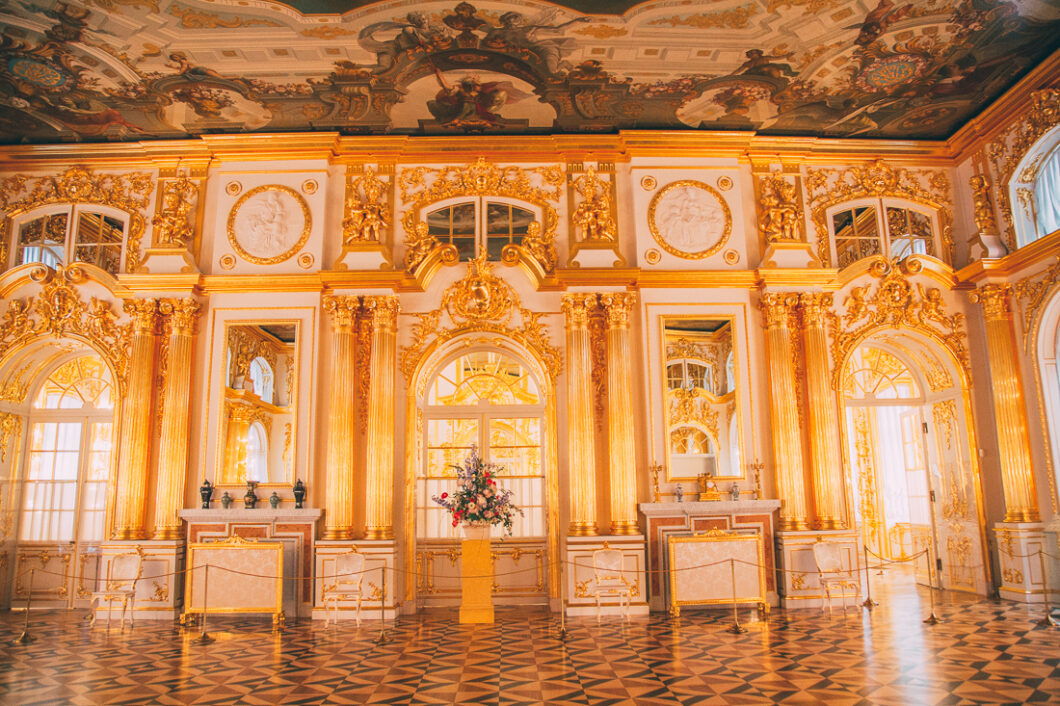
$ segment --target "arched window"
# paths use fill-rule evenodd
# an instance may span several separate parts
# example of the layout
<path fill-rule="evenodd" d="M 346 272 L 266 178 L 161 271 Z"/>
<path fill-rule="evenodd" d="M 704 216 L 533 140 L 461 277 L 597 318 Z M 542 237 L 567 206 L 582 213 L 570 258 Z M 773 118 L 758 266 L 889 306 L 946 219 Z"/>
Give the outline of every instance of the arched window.
<path fill-rule="evenodd" d="M 259 356 L 252 360 L 249 366 L 249 375 L 253 388 L 253 392 L 262 400 L 269 403 L 273 403 L 274 397 L 274 378 L 272 370 L 268 363 L 264 358 Z"/>
<path fill-rule="evenodd" d="M 679 389 L 689 390 L 694 389 L 702 389 L 714 394 L 714 377 L 712 365 L 706 361 L 694 359 L 680 359 L 667 362 L 667 373 L 668 389 L 672 390 Z"/>
<path fill-rule="evenodd" d="M 461 465 L 473 446 L 478 446 L 483 460 L 499 464 L 503 470 L 497 480 L 499 486 L 514 491 L 513 501 L 525 513 L 515 518 L 513 536 L 540 537 L 544 535 L 545 507 L 542 433 L 544 400 L 538 381 L 523 362 L 500 351 L 481 350 L 462 354 L 442 365 L 429 385 L 425 409 L 424 467 L 418 473 L 416 495 L 418 537 L 430 539 L 459 537 L 444 509 L 432 502 L 430 498 L 452 489 L 456 474 L 450 466 Z"/>
<path fill-rule="evenodd" d="M 539 220 L 535 212 L 521 205 L 498 198 L 488 197 L 479 197 L 445 205 L 427 213 L 426 220 L 429 234 L 436 237 L 440 242 L 452 245 L 456 250 L 462 262 L 476 257 L 482 246 L 487 248 L 490 260 L 500 260 L 502 248 L 508 245 L 519 245 L 527 234 L 531 223 Z"/>
<path fill-rule="evenodd" d="M 20 540 L 26 542 L 95 542 L 103 539 L 107 484 L 110 474 L 113 440 L 112 436 L 113 384 L 107 366 L 97 356 L 81 356 L 60 364 L 45 379 L 35 397 L 30 414 Z"/>
<path fill-rule="evenodd" d="M 41 263 L 52 267 L 77 262 L 92 264 L 116 276 L 120 269 L 127 217 L 113 208 L 89 205 L 61 205 L 38 210 L 17 219 L 15 223 L 15 250 L 14 265 Z"/>
<path fill-rule="evenodd" d="M 247 431 L 246 448 L 246 480 L 262 483 L 268 482 L 268 470 L 267 466 L 268 446 L 267 432 L 261 422 L 255 421 L 249 427 Z"/>
<path fill-rule="evenodd" d="M 864 199 L 829 209 L 829 220 L 833 238 L 834 260 L 840 269 L 846 267 L 863 258 L 878 255 L 888 258 L 903 259 L 913 254 L 937 256 L 939 249 L 936 240 L 937 226 L 935 217 L 928 209 L 895 199 Z"/>
<path fill-rule="evenodd" d="M 1060 229 L 1060 150 L 1055 147 L 1042 163 L 1035 181 L 1033 190 L 1036 215 L 1036 235 L 1039 239 Z"/>

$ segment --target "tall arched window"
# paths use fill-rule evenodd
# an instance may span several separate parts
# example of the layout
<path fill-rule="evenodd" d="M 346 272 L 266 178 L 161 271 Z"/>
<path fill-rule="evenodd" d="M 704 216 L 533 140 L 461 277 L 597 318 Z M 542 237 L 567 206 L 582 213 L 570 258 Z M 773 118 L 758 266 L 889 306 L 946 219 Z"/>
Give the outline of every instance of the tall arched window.
<path fill-rule="evenodd" d="M 1033 191 L 1036 216 L 1036 236 L 1040 238 L 1052 233 L 1060 229 L 1060 149 L 1054 147 L 1042 163 L 1040 167 Z"/>
<path fill-rule="evenodd" d="M 253 388 L 253 392 L 262 400 L 271 404 L 274 402 L 274 378 L 272 369 L 268 363 L 264 358 L 259 356 L 252 360 L 249 366 L 249 375 Z"/>
<path fill-rule="evenodd" d="M 247 431 L 246 448 L 246 480 L 262 483 L 269 482 L 267 465 L 268 449 L 267 433 L 261 422 L 255 421 L 249 427 Z"/>
<path fill-rule="evenodd" d="M 110 474 L 112 448 L 113 383 L 107 366 L 97 356 L 81 356 L 61 364 L 44 380 L 33 402 L 29 423 L 29 444 L 26 457 L 25 484 L 19 539 L 24 542 L 95 542 L 103 539 L 107 484 Z"/>
<path fill-rule="evenodd" d="M 426 214 L 428 233 L 443 243 L 452 245 L 456 250 L 461 261 L 471 260 L 484 246 L 488 251 L 490 260 L 500 260 L 503 248 L 507 245 L 519 245 L 527 234 L 531 223 L 539 220 L 535 212 L 522 205 L 495 197 L 480 197 L 444 205 Z"/>
<path fill-rule="evenodd" d="M 913 254 L 937 256 L 940 250 L 935 238 L 938 230 L 935 216 L 925 207 L 894 199 L 863 199 L 829 209 L 829 221 L 833 239 L 834 259 L 840 270 L 863 258 L 878 255 L 891 259 L 902 259 Z"/>
<path fill-rule="evenodd" d="M 51 267 L 77 262 L 92 264 L 116 276 L 120 270 L 127 220 L 126 215 L 115 209 L 103 206 L 66 204 L 38 209 L 15 220 L 14 266 L 40 262 Z"/>
<path fill-rule="evenodd" d="M 539 383 L 524 363 L 499 351 L 482 350 L 462 354 L 442 365 L 428 387 L 425 410 L 424 465 L 418 474 L 416 491 L 417 533 L 420 538 L 455 538 L 459 536 L 443 508 L 433 503 L 430 498 L 452 489 L 456 476 L 451 466 L 462 464 L 473 445 L 478 447 L 484 460 L 499 464 L 503 470 L 497 480 L 500 487 L 513 490 L 515 503 L 525 513 L 514 520 L 513 535 L 520 537 L 539 537 L 544 535 L 545 509 L 542 432 L 544 400 Z"/>

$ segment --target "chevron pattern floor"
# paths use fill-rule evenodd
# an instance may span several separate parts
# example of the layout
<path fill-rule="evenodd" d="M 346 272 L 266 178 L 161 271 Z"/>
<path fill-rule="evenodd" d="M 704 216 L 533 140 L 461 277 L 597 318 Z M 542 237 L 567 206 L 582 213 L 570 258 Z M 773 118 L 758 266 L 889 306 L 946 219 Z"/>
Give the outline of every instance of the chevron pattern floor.
<path fill-rule="evenodd" d="M 1060 629 L 1035 626 L 1042 609 L 949 596 L 938 607 L 944 624 L 925 626 L 926 595 L 908 583 L 877 594 L 882 605 L 872 612 L 774 611 L 767 622 L 747 622 L 745 635 L 730 634 L 731 614 L 724 611 L 685 611 L 678 622 L 659 614 L 633 621 L 570 620 L 566 640 L 558 639 L 558 619 L 543 612 L 500 608 L 493 626 L 460 626 L 451 611 L 426 612 L 388 625 L 389 642 L 377 646 L 378 624 L 324 626 L 322 622 L 301 621 L 273 634 L 267 619 L 210 620 L 215 643 L 203 646 L 174 624 L 142 621 L 130 630 L 88 628 L 77 612 L 32 615 L 32 644 L 11 646 L 21 629 L 22 613 L 0 613 L 0 703 L 7 704 L 524 704 L 757 704 L 762 703 L 895 704 L 1060 703 Z"/>

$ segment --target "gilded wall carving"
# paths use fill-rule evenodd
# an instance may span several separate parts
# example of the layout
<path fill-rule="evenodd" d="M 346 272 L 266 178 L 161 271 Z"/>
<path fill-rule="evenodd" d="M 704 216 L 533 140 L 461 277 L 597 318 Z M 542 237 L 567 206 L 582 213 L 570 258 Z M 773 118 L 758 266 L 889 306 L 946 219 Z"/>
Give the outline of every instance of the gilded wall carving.
<path fill-rule="evenodd" d="M 0 179 L 0 201 L 7 217 L 0 226 L 0 268 L 7 267 L 10 217 L 44 205 L 60 203 L 88 203 L 109 206 L 125 212 L 130 216 L 126 241 L 126 272 L 136 272 L 142 261 L 140 246 L 145 227 L 145 213 L 153 188 L 150 175 L 142 172 L 122 174 L 97 174 L 85 167 L 75 166 L 58 175 L 40 177 L 17 174 Z"/>
<path fill-rule="evenodd" d="M 799 198 L 798 175 L 788 175 L 777 172 L 770 172 L 758 177 L 758 213 L 760 233 L 765 243 L 784 242 L 797 242 L 805 240 L 804 233 L 804 219 Z"/>
<path fill-rule="evenodd" d="M 554 381 L 562 369 L 561 351 L 552 345 L 549 335 L 540 319 L 544 315 L 522 308 L 518 295 L 506 282 L 492 273 L 493 266 L 484 252 L 468 263 L 468 271 L 465 277 L 453 283 L 443 294 L 441 307 L 431 312 L 416 314 L 419 321 L 413 325 L 413 342 L 401 351 L 401 368 L 406 378 L 411 380 L 417 365 L 433 339 L 446 340 L 466 332 L 478 331 L 506 335 L 524 345 L 536 354 Z M 442 326 L 443 315 L 449 322 L 449 326 Z"/>
<path fill-rule="evenodd" d="M 571 233 L 575 235 L 572 241 L 577 242 L 602 243 L 613 244 L 618 238 L 615 208 L 615 186 L 612 169 L 611 179 L 605 181 L 600 179 L 595 168 L 590 165 L 583 174 L 576 176 L 572 173 L 567 174 L 571 187 L 569 195 L 571 210 Z"/>
<path fill-rule="evenodd" d="M 198 201 L 199 183 L 182 175 L 172 179 L 161 180 L 159 209 L 152 221 L 153 230 L 152 234 L 153 246 L 158 247 L 180 249 L 190 247 L 195 240 L 194 225 L 194 214 Z"/>
<path fill-rule="evenodd" d="M 843 169 L 833 168 L 807 169 L 805 182 L 811 215 L 815 227 L 817 255 L 825 266 L 832 266 L 829 230 L 826 213 L 828 208 L 859 198 L 901 198 L 920 203 L 936 210 L 938 215 L 944 259 L 952 265 L 956 249 L 952 233 L 952 191 L 950 182 L 944 170 L 893 168 L 882 160 L 875 160 L 862 165 Z"/>
<path fill-rule="evenodd" d="M 1053 291 L 1060 279 L 1060 256 L 1056 261 L 1045 270 L 1025 277 L 1017 281 L 1013 286 L 1013 291 L 1017 300 L 1021 315 L 1023 342 L 1025 347 L 1029 344 L 1033 321 L 1045 302 L 1048 294 Z"/>
<path fill-rule="evenodd" d="M 379 178 L 374 170 L 369 165 L 360 174 L 351 169 L 347 171 L 346 190 L 342 228 L 343 245 L 363 243 L 381 243 L 390 232 L 391 222 L 391 207 L 393 191 L 393 179 L 385 182 Z M 392 173 L 392 166 L 388 171 Z"/>
<path fill-rule="evenodd" d="M 853 287 L 843 303 L 842 313 L 830 312 L 829 318 L 833 358 L 835 365 L 834 384 L 838 390 L 843 362 L 857 344 L 873 331 L 883 328 L 908 328 L 927 335 L 945 346 L 953 355 L 964 371 L 967 379 L 971 380 L 971 369 L 964 328 L 964 315 L 960 313 L 948 314 L 940 290 L 911 282 L 910 278 L 922 270 L 922 264 L 913 257 L 899 263 L 876 260 L 869 271 L 879 280 L 874 290 L 868 285 Z"/>
<path fill-rule="evenodd" d="M 29 274 L 31 279 L 42 284 L 39 296 L 20 299 L 11 299 L 0 323 L 0 360 L 21 345 L 39 337 L 50 336 L 56 338 L 75 336 L 87 342 L 112 365 L 119 388 L 123 392 L 127 380 L 129 353 L 132 331 L 131 324 L 118 325 L 118 316 L 109 302 L 92 297 L 87 306 L 76 286 L 86 281 L 87 277 L 82 268 L 72 265 L 53 269 L 43 266 L 34 267 Z"/>

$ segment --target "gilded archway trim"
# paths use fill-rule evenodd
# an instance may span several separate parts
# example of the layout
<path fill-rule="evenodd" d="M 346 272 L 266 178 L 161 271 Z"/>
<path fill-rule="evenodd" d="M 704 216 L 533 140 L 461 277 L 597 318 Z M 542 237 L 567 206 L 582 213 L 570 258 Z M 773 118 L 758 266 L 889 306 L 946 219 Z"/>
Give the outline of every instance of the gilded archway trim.
<path fill-rule="evenodd" d="M 524 238 L 521 245 L 506 247 L 501 259 L 508 265 L 520 264 L 539 283 L 544 277 L 553 273 L 556 263 L 555 241 L 558 219 L 556 208 L 551 204 L 559 202 L 564 172 L 556 165 L 532 168 L 493 165 L 481 157 L 472 164 L 439 168 L 418 167 L 402 171 L 398 179 L 401 201 L 408 206 L 402 221 L 406 251 L 404 260 L 405 270 L 423 286 L 440 266 L 457 262 L 456 253 L 429 234 L 426 222 L 421 219 L 424 209 L 437 202 L 457 197 L 493 196 L 513 199 L 532 204 L 541 210 L 543 223 L 536 224 Z"/>
<path fill-rule="evenodd" d="M 955 256 L 955 244 L 952 233 L 952 187 L 944 170 L 912 170 L 904 168 L 893 168 L 881 160 L 873 160 L 862 165 L 843 169 L 808 169 L 805 181 L 812 219 L 815 227 L 817 255 L 825 266 L 832 266 L 830 230 L 827 221 L 827 210 L 846 202 L 864 198 L 899 198 L 924 206 L 934 211 L 938 218 L 944 259 L 952 264 Z"/>
<path fill-rule="evenodd" d="M 4 204 L 5 217 L 0 225 L 0 269 L 7 267 L 11 218 L 45 205 L 65 203 L 76 204 L 99 204 L 123 211 L 130 217 L 126 244 L 126 273 L 136 272 L 142 263 L 140 247 L 146 225 L 145 214 L 153 189 L 151 175 L 144 172 L 134 172 L 122 174 L 97 174 L 83 166 L 73 166 L 60 175 L 36 176 L 18 174 L 0 179 L 0 203 Z"/>
<path fill-rule="evenodd" d="M 843 305 L 843 313 L 829 312 L 830 331 L 832 340 L 833 374 L 833 388 L 839 392 L 842 382 L 842 372 L 852 351 L 872 334 L 882 330 L 905 329 L 915 331 L 938 343 L 950 353 L 960 372 L 964 386 L 970 386 L 972 381 L 971 366 L 964 327 L 965 316 L 961 313 L 947 314 L 940 289 L 912 283 L 909 278 L 922 272 L 923 266 L 919 259 L 911 257 L 900 262 L 874 261 L 869 272 L 879 279 L 874 291 L 867 285 L 852 288 Z"/>
<path fill-rule="evenodd" d="M 1054 515 L 1060 513 L 1060 495 L 1058 491 L 1055 473 L 1053 438 L 1049 428 L 1050 420 L 1045 398 L 1046 394 L 1043 372 L 1043 337 L 1042 327 L 1047 320 L 1057 322 L 1056 328 L 1060 328 L 1060 314 L 1054 313 L 1060 306 L 1060 257 L 1057 262 L 1044 273 L 1032 275 L 1017 283 L 1015 289 L 1022 305 L 1025 294 L 1020 291 L 1020 286 L 1029 281 L 1035 295 L 1027 305 L 1030 309 L 1025 311 L 1024 341 L 1030 352 L 1035 379 L 1037 405 L 1045 448 L 1046 474 L 1049 487 L 1051 508 Z M 1044 280 L 1036 280 L 1044 275 Z M 1045 340 L 1055 340 L 1050 337 Z"/>

